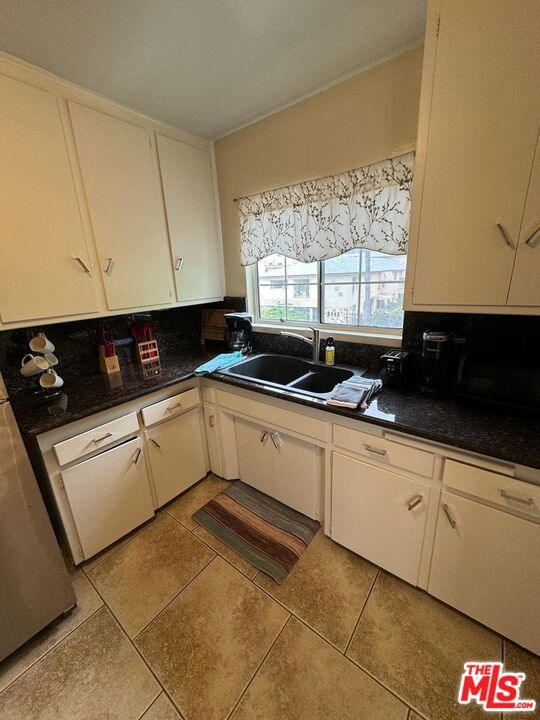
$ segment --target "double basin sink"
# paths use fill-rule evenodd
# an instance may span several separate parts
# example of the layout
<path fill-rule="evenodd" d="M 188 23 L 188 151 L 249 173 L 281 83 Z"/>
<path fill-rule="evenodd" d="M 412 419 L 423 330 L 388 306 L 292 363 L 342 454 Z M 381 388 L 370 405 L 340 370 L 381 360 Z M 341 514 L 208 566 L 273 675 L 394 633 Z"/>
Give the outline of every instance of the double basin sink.
<path fill-rule="evenodd" d="M 324 399 L 330 396 L 336 385 L 356 375 L 362 375 L 362 370 L 353 371 L 348 369 L 320 364 L 294 357 L 272 354 L 262 354 L 241 361 L 235 365 L 221 371 L 221 373 L 267 386 L 312 397 Z"/>

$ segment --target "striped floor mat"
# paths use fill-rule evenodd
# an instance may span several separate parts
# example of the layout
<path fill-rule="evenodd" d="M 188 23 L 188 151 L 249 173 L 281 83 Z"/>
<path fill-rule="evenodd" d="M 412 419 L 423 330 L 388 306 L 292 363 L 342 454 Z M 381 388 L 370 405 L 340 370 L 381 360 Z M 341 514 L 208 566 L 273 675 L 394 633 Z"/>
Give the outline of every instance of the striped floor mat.
<path fill-rule="evenodd" d="M 192 516 L 194 520 L 203 526 L 247 561 L 273 578 L 277 583 L 281 584 L 304 552 L 320 528 L 320 524 L 304 515 L 293 510 L 248 485 L 238 481 L 214 498 Z"/>

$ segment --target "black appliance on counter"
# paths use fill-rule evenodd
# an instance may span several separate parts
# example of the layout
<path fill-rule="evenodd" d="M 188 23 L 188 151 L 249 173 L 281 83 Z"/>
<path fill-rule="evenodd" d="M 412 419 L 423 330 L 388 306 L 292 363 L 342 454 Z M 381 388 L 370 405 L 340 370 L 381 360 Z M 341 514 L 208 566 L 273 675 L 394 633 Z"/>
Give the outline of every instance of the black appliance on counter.
<path fill-rule="evenodd" d="M 454 353 L 453 335 L 447 332 L 433 331 L 428 330 L 423 333 L 421 368 L 422 375 L 420 389 L 422 394 L 434 397 L 444 394 L 448 389 L 451 382 Z"/>
<path fill-rule="evenodd" d="M 233 313 L 226 313 L 224 317 L 228 327 L 225 335 L 228 346 L 231 351 L 238 351 L 247 352 L 251 349 L 252 339 L 252 326 L 253 314 L 246 312 L 237 312 Z"/>
<path fill-rule="evenodd" d="M 531 347 L 530 338 L 516 339 L 506 343 L 499 337 L 485 335 L 481 337 L 468 337 L 463 339 L 456 345 L 457 355 L 457 367 L 454 391 L 456 398 L 506 409 L 522 410 L 540 417 L 540 363 L 538 353 Z"/>
<path fill-rule="evenodd" d="M 410 379 L 411 352 L 400 349 L 396 349 L 388 352 L 381 356 L 382 366 L 381 377 L 385 386 L 398 388 L 406 385 Z"/>

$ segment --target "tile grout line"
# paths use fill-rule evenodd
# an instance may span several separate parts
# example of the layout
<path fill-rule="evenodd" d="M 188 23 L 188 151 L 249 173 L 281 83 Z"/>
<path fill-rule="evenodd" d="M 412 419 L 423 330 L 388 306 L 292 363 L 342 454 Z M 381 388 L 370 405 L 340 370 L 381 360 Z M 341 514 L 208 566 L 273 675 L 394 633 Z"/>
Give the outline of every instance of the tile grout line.
<path fill-rule="evenodd" d="M 377 566 L 377 570 L 376 571 L 370 587 L 367 594 L 352 632 L 343 653 L 346 657 L 346 654 L 349 649 L 351 643 L 359 624 L 373 589 L 379 577 L 380 572 L 381 568 Z"/>
<path fill-rule="evenodd" d="M 0 696 L 3 693 L 16 682 L 24 676 L 30 669 L 43 660 L 54 650 L 58 647 L 74 632 L 89 620 L 106 605 L 100 595 L 99 596 L 103 603 L 89 615 L 54 644 L 42 655 L 35 660 L 18 675 L 12 680 L 0 691 Z M 18 650 L 23 648 L 23 644 Z"/>
<path fill-rule="evenodd" d="M 181 711 L 174 702 L 172 698 L 150 665 L 146 660 L 143 655 L 130 637 L 120 623 L 118 619 L 112 610 L 102 597 L 104 604 L 104 606 L 112 616 L 113 620 L 143 663 L 149 671 L 161 690 L 167 697 L 183 719 Z M 158 693 L 151 703 L 138 718 L 139 720 L 158 698 L 161 692 Z M 89 580 L 96 591 L 99 592 L 93 583 Z"/>
<path fill-rule="evenodd" d="M 228 720 L 231 718 L 239 704 L 257 675 L 265 661 L 287 626 L 293 616 L 289 612 L 289 616 L 279 632 L 255 670 L 252 676 L 241 693 L 231 710 L 224 720 Z"/>

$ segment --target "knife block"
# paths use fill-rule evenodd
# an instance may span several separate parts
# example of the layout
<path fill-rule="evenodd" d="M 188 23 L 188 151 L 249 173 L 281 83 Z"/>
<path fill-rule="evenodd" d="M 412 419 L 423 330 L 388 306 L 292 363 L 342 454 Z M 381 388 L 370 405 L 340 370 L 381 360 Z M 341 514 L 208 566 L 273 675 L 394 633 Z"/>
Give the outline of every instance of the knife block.
<path fill-rule="evenodd" d="M 159 360 L 159 351 L 156 339 L 148 341 L 142 342 L 135 344 L 135 348 L 137 360 L 142 365 Z"/>
<path fill-rule="evenodd" d="M 109 356 L 107 357 L 105 354 L 105 349 L 103 345 L 99 345 L 99 361 L 101 372 L 105 374 L 112 374 L 120 371 L 120 367 L 118 357 L 117 355 Z"/>

